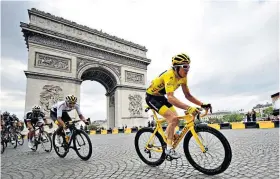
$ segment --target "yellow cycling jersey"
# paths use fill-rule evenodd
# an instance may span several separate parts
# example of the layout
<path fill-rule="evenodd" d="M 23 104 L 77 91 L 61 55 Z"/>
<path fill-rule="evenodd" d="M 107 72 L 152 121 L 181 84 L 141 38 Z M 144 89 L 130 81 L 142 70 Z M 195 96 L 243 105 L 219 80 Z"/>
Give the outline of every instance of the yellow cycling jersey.
<path fill-rule="evenodd" d="M 183 85 L 187 85 L 187 81 L 186 77 L 178 79 L 177 77 L 176 79 L 175 73 L 173 69 L 171 69 L 169 70 L 164 72 L 159 76 L 152 81 L 150 86 L 147 88 L 146 92 L 151 95 L 165 95 L 166 93 L 173 92 L 180 86 Z"/>

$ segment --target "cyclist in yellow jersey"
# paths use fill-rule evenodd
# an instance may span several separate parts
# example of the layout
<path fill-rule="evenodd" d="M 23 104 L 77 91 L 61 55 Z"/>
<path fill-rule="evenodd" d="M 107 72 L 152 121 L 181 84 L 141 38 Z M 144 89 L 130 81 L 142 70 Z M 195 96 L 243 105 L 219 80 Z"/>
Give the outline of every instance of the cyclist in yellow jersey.
<path fill-rule="evenodd" d="M 162 116 L 167 119 L 168 125 L 166 130 L 167 138 L 167 147 L 165 151 L 166 155 L 168 155 L 174 159 L 180 158 L 180 154 L 177 153 L 172 147 L 172 142 L 174 134 L 175 129 L 179 122 L 178 115 L 174 107 L 175 106 L 179 108 L 183 109 L 192 114 L 198 110 L 196 107 L 192 107 L 182 102 L 174 96 L 174 91 L 180 86 L 181 86 L 186 99 L 195 104 L 204 108 L 208 105 L 201 102 L 191 95 L 189 89 L 187 85 L 187 74 L 189 70 L 190 66 L 190 59 L 188 55 L 182 53 L 177 55 L 172 58 L 172 68 L 164 72 L 159 76 L 152 81 L 151 84 L 146 91 L 146 101 L 149 106 L 150 107 L 158 112 Z M 167 97 L 166 99 L 165 94 Z"/>

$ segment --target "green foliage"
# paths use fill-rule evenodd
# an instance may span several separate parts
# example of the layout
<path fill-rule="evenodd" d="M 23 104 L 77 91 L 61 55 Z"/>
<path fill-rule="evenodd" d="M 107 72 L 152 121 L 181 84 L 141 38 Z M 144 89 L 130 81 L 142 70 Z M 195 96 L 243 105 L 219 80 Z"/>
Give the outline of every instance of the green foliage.
<path fill-rule="evenodd" d="M 273 111 L 273 107 L 272 106 L 268 108 L 263 111 L 263 114 L 266 116 L 272 115 Z"/>
<path fill-rule="evenodd" d="M 92 124 L 91 124 L 87 126 L 87 129 L 90 130 L 96 130 L 100 127 L 99 126 Z"/>
<path fill-rule="evenodd" d="M 210 117 L 209 119 L 209 123 L 219 123 L 223 122 L 223 119 L 220 119 L 216 117 Z"/>
<path fill-rule="evenodd" d="M 239 122 L 243 120 L 244 116 L 241 114 L 237 113 L 234 113 L 226 115 L 223 117 L 223 121 L 226 122 Z"/>

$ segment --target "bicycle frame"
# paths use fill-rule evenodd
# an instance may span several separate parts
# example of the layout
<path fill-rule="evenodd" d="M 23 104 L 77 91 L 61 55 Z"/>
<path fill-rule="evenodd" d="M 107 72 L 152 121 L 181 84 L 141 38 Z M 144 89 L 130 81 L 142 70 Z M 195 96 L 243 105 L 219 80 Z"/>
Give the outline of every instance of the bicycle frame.
<path fill-rule="evenodd" d="M 76 135 L 76 131 L 80 129 L 78 129 L 76 128 L 75 123 L 79 122 L 79 120 L 77 121 L 69 121 L 70 127 L 69 125 L 69 129 L 71 133 L 71 134 L 70 138 L 67 144 L 67 148 L 71 148 L 75 150 L 77 150 L 72 146 L 71 146 L 73 139 L 74 141 L 73 136 Z"/>
<path fill-rule="evenodd" d="M 188 131 L 191 131 L 192 134 L 198 144 L 200 148 L 203 153 L 206 152 L 206 151 L 198 136 L 198 134 L 196 133 L 194 128 L 195 126 L 194 122 L 195 116 L 188 114 L 189 115 L 182 116 L 178 116 L 179 120 L 185 120 L 186 122 L 186 124 L 183 129 L 177 140 L 173 142 L 173 148 L 175 149 L 181 141 L 183 137 L 187 134 Z M 155 134 L 158 132 L 162 137 L 165 143 L 167 143 L 167 138 L 162 127 L 162 123 L 163 123 L 167 120 L 165 119 L 159 119 L 157 115 L 155 110 L 151 109 L 154 115 L 156 122 L 156 127 L 153 133 L 150 137 L 146 145 L 146 147 L 148 150 L 152 150 L 157 152 L 161 152 L 163 151 L 162 147 L 161 149 L 157 149 L 150 147 L 149 146 L 150 142 L 154 139 Z M 200 116 L 203 117 L 208 114 L 208 110 L 206 110 L 206 113 Z M 153 142 L 154 144 L 154 141 Z"/>

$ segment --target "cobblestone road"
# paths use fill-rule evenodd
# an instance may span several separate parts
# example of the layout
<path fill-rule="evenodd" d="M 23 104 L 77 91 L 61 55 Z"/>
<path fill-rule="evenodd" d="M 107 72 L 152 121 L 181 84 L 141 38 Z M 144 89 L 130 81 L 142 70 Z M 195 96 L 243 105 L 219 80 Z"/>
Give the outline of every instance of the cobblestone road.
<path fill-rule="evenodd" d="M 1 156 L 1 178 L 5 179 L 14 178 L 12 179 L 23 178 L 30 179 L 34 178 L 39 179 L 44 178 L 48 179 L 63 178 L 146 178 L 158 178 L 162 179 L 167 178 L 213 178 L 217 179 L 222 178 L 279 178 L 279 129 L 248 129 L 244 130 L 221 130 L 223 134 L 227 137 L 231 145 L 233 152 L 233 156 L 231 165 L 224 173 L 214 176 L 207 176 L 195 170 L 188 162 L 184 156 L 181 160 L 165 161 L 160 167 L 150 167 L 144 164 L 138 157 L 134 148 L 134 134 L 102 135 L 94 135 L 90 136 L 93 144 L 93 156 L 87 161 L 81 161 L 72 149 L 65 158 L 59 158 L 56 154 L 54 150 L 50 153 L 46 153 L 40 149 L 36 152 L 33 152 L 28 149 L 26 140 L 24 145 L 14 149 L 9 146 Z M 182 147 L 178 150 L 183 154 Z"/>

